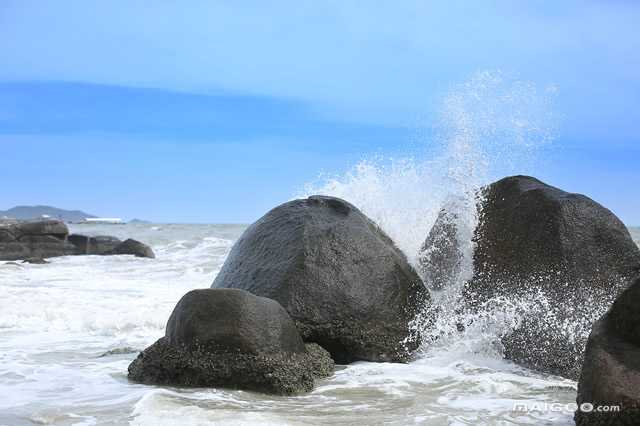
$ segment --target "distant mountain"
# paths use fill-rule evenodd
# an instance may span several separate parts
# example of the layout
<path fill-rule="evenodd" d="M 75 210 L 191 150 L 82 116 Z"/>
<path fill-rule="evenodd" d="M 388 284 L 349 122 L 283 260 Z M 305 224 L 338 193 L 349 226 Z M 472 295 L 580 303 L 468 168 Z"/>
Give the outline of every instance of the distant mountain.
<path fill-rule="evenodd" d="M 77 210 L 69 210 L 61 209 L 49 206 L 17 206 L 5 211 L 0 211 L 0 217 L 6 216 L 12 218 L 23 220 L 35 219 L 47 215 L 53 218 L 69 222 L 76 222 L 84 220 L 86 218 L 92 218 L 96 216 Z"/>

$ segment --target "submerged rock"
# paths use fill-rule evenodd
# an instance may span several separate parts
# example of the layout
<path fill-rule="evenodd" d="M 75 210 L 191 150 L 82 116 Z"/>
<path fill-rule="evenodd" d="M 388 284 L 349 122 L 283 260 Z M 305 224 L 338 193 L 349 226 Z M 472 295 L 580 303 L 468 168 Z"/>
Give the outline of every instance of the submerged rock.
<path fill-rule="evenodd" d="M 419 343 L 411 331 L 411 323 L 431 299 L 419 277 L 403 255 L 386 234 L 354 206 L 338 198 L 319 196 L 313 196 L 306 199 L 295 200 L 276 207 L 248 228 L 236 243 L 212 286 L 216 288 L 239 288 L 255 294 L 277 300 L 293 318 L 305 341 L 317 343 L 329 351 L 337 362 L 344 363 L 358 360 L 381 361 L 407 361 Z"/>
<path fill-rule="evenodd" d="M 280 394 L 290 394 L 309 391 L 313 388 L 315 378 L 328 376 L 333 370 L 333 362 L 328 353 L 318 346 L 305 346 L 292 320 L 283 308 L 274 300 L 256 296 L 244 291 L 235 289 L 204 289 L 189 292 L 179 301 L 169 319 L 165 336 L 141 353 L 129 366 L 129 376 L 132 380 L 144 383 L 192 386 L 217 386 L 252 390 Z"/>
<path fill-rule="evenodd" d="M 594 325 L 587 344 L 584 362 L 578 386 L 577 402 L 579 407 L 584 407 L 588 409 L 578 409 L 575 415 L 576 425 L 640 425 L 640 310 L 640 278 L 631 287 L 620 295 L 609 312 Z M 619 412 L 603 411 L 597 407 L 619 407 Z"/>
<path fill-rule="evenodd" d="M 503 335 L 502 342 L 506 358 L 540 371 L 578 379 L 587 336 L 593 322 L 603 314 L 619 293 L 640 270 L 640 252 L 623 223 L 610 211 L 584 195 L 568 193 L 528 176 L 512 176 L 491 184 L 482 191 L 478 207 L 478 224 L 474 234 L 473 277 L 466 283 L 463 297 L 466 305 L 473 310 L 497 309 L 501 315 L 508 311 L 512 314 L 515 327 Z M 446 282 L 448 269 L 430 268 L 429 273 Z M 455 236 L 456 229 L 445 229 L 445 239 Z M 456 242 L 445 242 L 452 247 Z"/>
<path fill-rule="evenodd" d="M 114 248 L 110 251 L 105 254 L 116 255 L 133 255 L 137 257 L 151 258 L 155 258 L 155 254 L 151 248 L 145 244 L 133 239 L 128 239 L 114 247 Z"/>
<path fill-rule="evenodd" d="M 22 261 L 22 263 L 37 264 L 46 264 L 50 263 L 41 257 L 31 257 L 33 258 L 28 258 Z"/>
<path fill-rule="evenodd" d="M 100 358 L 105 357 L 117 355 L 121 355 L 137 353 L 139 352 L 139 349 L 135 349 L 131 347 L 125 346 L 127 347 L 122 347 L 109 350 L 99 355 Z"/>

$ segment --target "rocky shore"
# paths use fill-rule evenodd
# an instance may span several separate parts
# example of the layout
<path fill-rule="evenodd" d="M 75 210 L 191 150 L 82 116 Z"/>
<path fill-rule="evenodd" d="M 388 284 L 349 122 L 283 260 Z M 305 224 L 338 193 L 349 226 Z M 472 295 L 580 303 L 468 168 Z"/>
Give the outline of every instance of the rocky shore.
<path fill-rule="evenodd" d="M 426 238 L 417 273 L 389 237 L 357 208 L 342 199 L 316 195 L 277 206 L 247 229 L 236 242 L 210 289 L 192 291 L 181 299 L 168 321 L 165 336 L 144 351 L 129 365 L 129 379 L 143 383 L 195 386 L 219 386 L 282 394 L 311 391 L 316 380 L 331 374 L 334 363 L 343 364 L 361 360 L 384 362 L 406 362 L 412 360 L 419 347 L 427 349 L 430 341 L 422 334 L 432 327 L 431 292 L 443 291 L 461 276 L 464 256 L 456 202 L 447 205 Z M 501 342 L 505 358 L 541 372 L 579 380 L 578 403 L 621 405 L 623 411 L 615 416 L 576 414 L 578 424 L 635 424 L 638 402 L 637 360 L 633 358 L 639 344 L 636 306 L 640 272 L 640 251 L 622 222 L 609 210 L 584 195 L 565 192 L 529 176 L 510 176 L 480 190 L 476 204 L 478 223 L 473 233 L 472 267 L 456 305 L 463 312 L 481 312 L 493 303 L 528 303 L 516 324 L 505 324 Z M 460 333 L 472 323 L 460 323 Z M 597 318 L 611 308 L 601 320 Z"/>
<path fill-rule="evenodd" d="M 64 222 L 57 220 L 39 220 L 37 221 L 8 221 L 0 224 L 0 260 L 28 260 L 32 263 L 38 263 L 38 259 L 42 260 L 53 257 L 76 255 L 110 255 L 125 254 L 139 257 L 154 258 L 155 256 L 151 248 L 140 242 L 130 239 L 123 241 L 117 238 L 108 236 L 98 236 L 92 237 L 76 234 L 69 234 L 69 229 Z"/>

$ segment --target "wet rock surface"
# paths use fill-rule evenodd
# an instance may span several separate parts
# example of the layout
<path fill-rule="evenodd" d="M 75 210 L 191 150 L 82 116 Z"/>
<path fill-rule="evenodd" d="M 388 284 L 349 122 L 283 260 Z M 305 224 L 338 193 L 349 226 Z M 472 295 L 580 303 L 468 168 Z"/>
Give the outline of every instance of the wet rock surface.
<path fill-rule="evenodd" d="M 28 258 L 22 261 L 22 263 L 37 264 L 46 264 L 50 263 L 41 257 L 31 257 L 33 258 Z"/>
<path fill-rule="evenodd" d="M 236 243 L 212 286 L 214 288 L 239 288 L 255 294 L 277 300 L 293 318 L 305 341 L 317 343 L 329 351 L 336 362 L 345 363 L 357 360 L 382 361 L 407 361 L 418 346 L 419 341 L 412 336 L 411 322 L 431 300 L 420 278 L 388 236 L 354 206 L 339 198 L 314 196 L 306 199 L 292 201 L 276 207 L 248 228 Z"/>
<path fill-rule="evenodd" d="M 511 312 L 515 322 L 503 336 L 502 341 L 505 357 L 533 369 L 574 379 L 579 376 L 587 337 L 593 323 L 602 315 L 640 269 L 640 251 L 624 225 L 612 212 L 584 195 L 569 193 L 527 176 L 512 176 L 496 182 L 483 189 L 478 201 L 478 224 L 473 237 L 474 243 L 472 277 L 465 285 L 462 299 L 470 311 L 497 309 Z M 422 264 L 428 268 L 425 277 L 436 284 L 450 280 L 452 265 L 455 271 L 456 227 L 439 225 L 432 230 L 442 239 L 440 246 L 444 248 L 439 262 Z M 431 241 L 438 241 L 430 235 Z"/>
<path fill-rule="evenodd" d="M 165 336 L 141 353 L 129 366 L 129 379 L 143 383 L 191 386 L 215 386 L 251 390 L 279 394 L 291 394 L 309 391 L 313 388 L 315 379 L 329 375 L 333 372 L 333 362 L 328 353 L 317 345 L 305 345 L 288 314 L 276 301 L 235 289 L 205 289 L 188 292 L 177 304 L 168 322 Z"/>
<path fill-rule="evenodd" d="M 78 234 L 72 234 L 68 236 L 68 241 L 75 245 L 79 254 L 94 255 L 102 255 L 107 254 L 122 242 L 119 238 L 108 236 L 89 236 Z"/>
<path fill-rule="evenodd" d="M 631 287 L 620 295 L 609 312 L 594 325 L 587 344 L 584 362 L 578 386 L 577 402 L 580 407 L 584 403 L 594 407 L 593 411 L 578 410 L 575 415 L 576 425 L 640 425 L 640 338 L 640 316 L 638 308 L 640 304 L 640 278 Z M 603 407 L 619 407 L 620 412 L 601 411 Z"/>
<path fill-rule="evenodd" d="M 63 222 L 54 220 L 44 220 L 46 221 L 28 222 L 20 222 L 12 224 L 3 225 L 0 229 L 0 260 L 22 260 L 32 258 L 45 258 L 59 256 L 74 255 L 77 248 L 66 240 L 68 232 L 68 228 Z"/>
<path fill-rule="evenodd" d="M 134 255 L 135 257 L 148 258 L 155 258 L 155 254 L 151 248 L 145 244 L 133 239 L 128 239 L 118 244 L 111 250 L 105 253 L 109 255 Z"/>

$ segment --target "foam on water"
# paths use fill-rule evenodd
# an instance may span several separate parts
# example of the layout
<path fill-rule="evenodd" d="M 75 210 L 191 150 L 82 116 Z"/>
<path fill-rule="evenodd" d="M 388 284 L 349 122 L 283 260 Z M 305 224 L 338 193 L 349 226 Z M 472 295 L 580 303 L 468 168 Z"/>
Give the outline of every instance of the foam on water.
<path fill-rule="evenodd" d="M 71 231 L 92 235 L 109 234 L 121 237 L 133 237 L 152 244 L 157 260 L 135 258 L 131 256 L 91 256 L 54 258 L 46 265 L 17 264 L 10 262 L 0 262 L 0 350 L 3 362 L 0 371 L 0 423 L 8 416 L 8 424 L 32 423 L 53 424 L 81 424 L 80 416 L 110 418 L 117 422 L 128 417 L 132 406 L 147 390 L 127 384 L 126 376 L 127 366 L 139 351 L 162 335 L 168 317 L 179 298 L 186 292 L 194 288 L 208 287 L 227 255 L 233 242 L 243 230 L 244 226 L 142 225 L 111 226 L 73 225 Z M 102 355 L 116 348 L 115 354 Z"/>
<path fill-rule="evenodd" d="M 518 413 L 513 411 L 513 401 L 531 403 L 542 400 L 569 403 L 575 398 L 575 383 L 541 376 L 515 366 L 486 351 L 473 351 L 466 344 L 479 348 L 490 344 L 481 333 L 472 331 L 464 338 L 445 340 L 428 355 L 410 364 L 358 363 L 339 370 L 310 394 L 293 397 L 276 397 L 248 392 L 213 389 L 162 388 L 129 383 L 126 377 L 127 367 L 140 350 L 162 336 L 169 315 L 179 298 L 190 289 L 208 287 L 243 227 L 166 225 L 155 231 L 146 225 L 127 227 L 106 227 L 94 230 L 101 234 L 119 233 L 151 243 L 157 255 L 156 260 L 138 259 L 128 256 L 54 258 L 49 265 L 22 265 L 0 264 L 0 352 L 2 359 L 0 366 L 0 424 L 132 424 L 143 425 L 174 424 L 340 424 L 359 423 L 365 414 L 372 424 L 451 424 L 487 424 L 503 422 L 537 423 L 541 420 L 570 420 L 571 412 Z"/>

